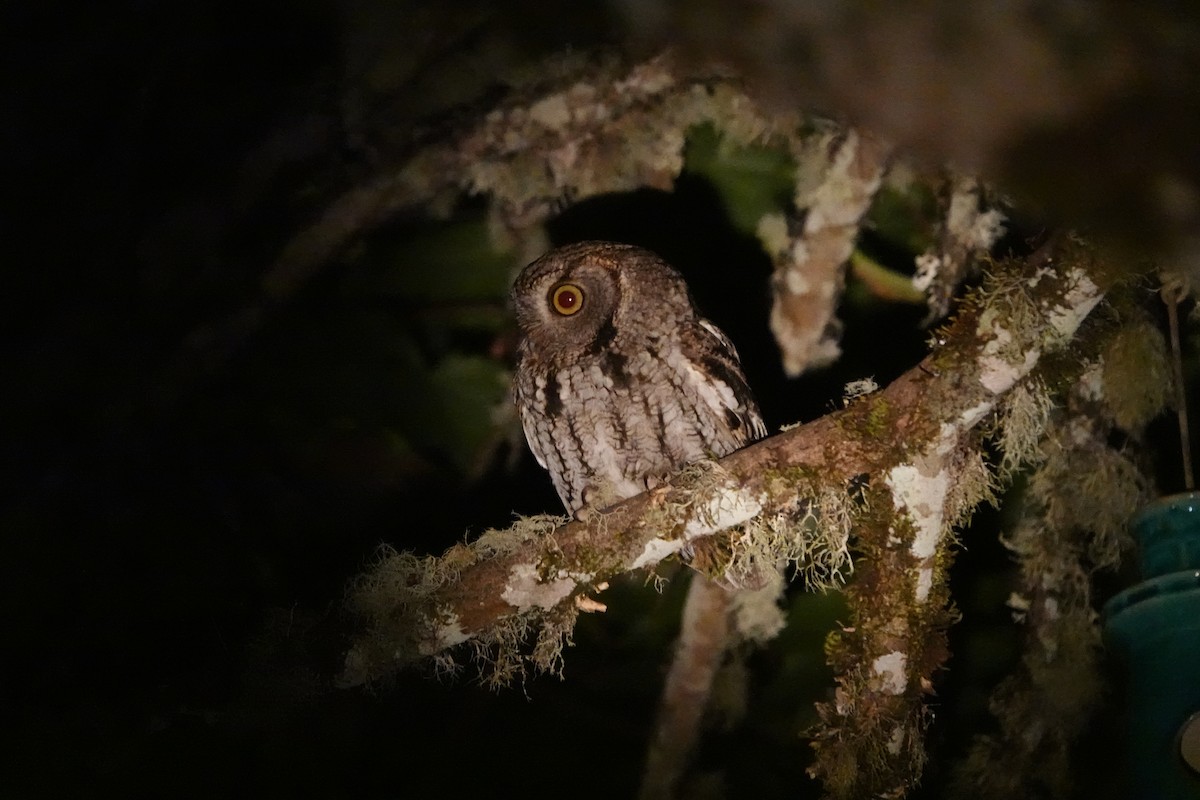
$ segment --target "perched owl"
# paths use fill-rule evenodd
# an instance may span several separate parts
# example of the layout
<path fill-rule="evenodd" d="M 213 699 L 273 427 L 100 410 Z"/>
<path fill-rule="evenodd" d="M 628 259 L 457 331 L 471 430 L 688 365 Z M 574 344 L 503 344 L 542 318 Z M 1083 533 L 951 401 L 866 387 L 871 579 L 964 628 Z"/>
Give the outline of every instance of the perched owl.
<path fill-rule="evenodd" d="M 538 462 L 549 471 L 561 500 L 571 514 L 586 506 L 601 508 L 646 490 L 690 462 L 724 455 L 766 434 L 765 427 L 732 343 L 717 327 L 697 314 L 683 278 L 654 253 L 631 245 L 592 241 L 554 249 L 526 267 L 514 282 L 512 297 L 522 335 L 515 378 L 515 394 L 526 438 Z"/>

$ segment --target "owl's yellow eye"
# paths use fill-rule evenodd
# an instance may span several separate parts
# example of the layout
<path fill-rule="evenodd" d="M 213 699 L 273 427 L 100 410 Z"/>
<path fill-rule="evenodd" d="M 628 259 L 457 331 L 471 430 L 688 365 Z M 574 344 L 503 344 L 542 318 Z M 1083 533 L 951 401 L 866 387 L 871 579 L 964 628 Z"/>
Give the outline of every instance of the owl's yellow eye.
<path fill-rule="evenodd" d="M 584 300 L 583 290 L 579 286 L 569 283 L 564 283 L 553 288 L 550 293 L 550 300 L 552 308 L 561 315 L 568 316 L 575 314 L 582 308 Z"/>

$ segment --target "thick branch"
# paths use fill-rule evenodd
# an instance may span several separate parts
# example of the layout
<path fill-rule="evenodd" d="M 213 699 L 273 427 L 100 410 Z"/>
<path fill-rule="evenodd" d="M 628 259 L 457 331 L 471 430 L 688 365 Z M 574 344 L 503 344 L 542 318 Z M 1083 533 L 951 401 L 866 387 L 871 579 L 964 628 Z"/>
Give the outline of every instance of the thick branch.
<path fill-rule="evenodd" d="M 664 54 L 629 67 L 609 57 L 552 70 L 535 85 L 515 88 L 504 102 L 407 155 L 395 169 L 356 185 L 331 200 L 310 225 L 295 234 L 262 276 L 260 297 L 231 317 L 211 322 L 191 332 L 176 359 L 183 373 L 199 358 L 211 368 L 221 363 L 264 324 L 277 307 L 285 304 L 344 251 L 381 223 L 418 211 L 433 216 L 447 212 L 464 194 L 489 197 L 495 232 L 502 241 L 534 228 L 561 211 L 565 204 L 605 193 L 629 191 L 646 187 L 670 188 L 683 166 L 683 150 L 687 131 L 709 122 L 733 141 L 746 143 L 775 135 L 797 141 L 797 115 L 763 113 L 732 77 L 680 72 Z"/>
<path fill-rule="evenodd" d="M 760 222 L 759 233 L 776 264 L 772 282 L 773 302 L 769 325 L 781 350 L 785 373 L 794 377 L 807 370 L 833 363 L 840 353 L 841 322 L 835 315 L 845 283 L 844 272 L 863 220 L 881 183 L 891 147 L 873 136 L 851 129 L 813 138 L 807 154 L 796 144 L 799 170 L 794 204 L 802 213 L 802 220 L 787 221 L 780 215 L 770 215 Z M 823 163 L 824 155 L 815 159 L 809 154 L 816 149 L 829 152 L 827 168 L 816 186 L 808 186 L 800 176 L 811 169 L 812 162 Z"/>
<path fill-rule="evenodd" d="M 807 512 L 814 498 L 831 489 L 844 495 L 852 480 L 890 488 L 898 511 L 909 517 L 907 536 L 915 571 L 926 569 L 949 521 L 943 502 L 949 475 L 930 472 L 938 467 L 928 454 L 949 454 L 966 434 L 990 416 L 998 401 L 1037 365 L 1042 355 L 1067 343 L 1102 295 L 1088 255 L 1067 254 L 1056 264 L 1042 254 L 1021 265 L 1008 265 L 997 280 L 1009 288 L 995 293 L 1005 301 L 1023 304 L 1017 325 L 1010 310 L 984 301 L 967 308 L 944 334 L 944 344 L 881 392 L 861 399 L 844 409 L 731 454 L 710 468 L 689 468 L 668 485 L 637 496 L 585 520 L 572 521 L 543 536 L 510 539 L 511 547 L 496 548 L 497 533 L 489 534 L 489 554 L 464 557 L 462 545 L 441 558 L 415 561 L 407 577 L 375 580 L 366 576 L 358 594 L 371 593 L 368 629 L 349 653 L 343 678 L 350 685 L 375 678 L 421 656 L 432 655 L 520 618 L 566 608 L 613 575 L 656 565 L 692 540 L 759 518 Z M 922 595 L 921 576 L 913 573 L 913 592 Z"/>

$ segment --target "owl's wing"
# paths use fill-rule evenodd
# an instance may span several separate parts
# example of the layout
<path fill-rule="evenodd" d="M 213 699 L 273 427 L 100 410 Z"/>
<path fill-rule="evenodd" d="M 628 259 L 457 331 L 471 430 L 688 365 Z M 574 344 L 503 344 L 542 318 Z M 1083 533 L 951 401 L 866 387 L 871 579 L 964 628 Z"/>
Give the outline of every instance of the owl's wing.
<path fill-rule="evenodd" d="M 548 469 L 545 457 L 541 451 L 541 444 L 536 432 L 534 416 L 527 409 L 527 403 L 518 403 L 518 410 L 524 434 L 530 450 L 538 464 L 544 469 Z"/>
<path fill-rule="evenodd" d="M 743 444 L 765 437 L 767 430 L 753 394 L 742 372 L 739 356 L 733 343 L 717 326 L 705 319 L 700 319 L 694 336 L 683 337 L 684 355 L 708 379 L 699 388 L 702 397 L 713 410 L 737 426 L 734 432 Z"/>
<path fill-rule="evenodd" d="M 529 415 L 521 414 L 521 427 L 526 434 L 526 440 L 529 445 L 529 452 L 533 452 L 533 456 L 541 469 L 551 469 L 546 466 L 546 458 L 541 455 L 541 447 L 538 446 L 538 436 L 534 432 L 533 421 L 529 419 Z"/>
<path fill-rule="evenodd" d="M 722 330 L 709 320 L 699 317 L 698 322 L 701 327 L 717 341 L 719 349 L 725 352 L 738 367 L 740 375 L 740 357 L 734 344 Z"/>

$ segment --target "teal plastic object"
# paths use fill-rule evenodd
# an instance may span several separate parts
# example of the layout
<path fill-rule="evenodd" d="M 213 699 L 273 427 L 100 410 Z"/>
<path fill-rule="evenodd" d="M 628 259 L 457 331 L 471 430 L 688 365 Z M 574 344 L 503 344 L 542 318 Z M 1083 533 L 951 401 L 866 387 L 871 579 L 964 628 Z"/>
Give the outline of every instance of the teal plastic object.
<path fill-rule="evenodd" d="M 1200 493 L 1193 492 L 1164 498 L 1142 509 L 1132 520 L 1132 533 L 1136 540 L 1143 580 L 1114 597 L 1104 608 L 1104 623 L 1109 642 L 1124 659 L 1128 668 L 1128 720 L 1129 796 L 1151 800 L 1195 800 L 1200 797 Z"/>

